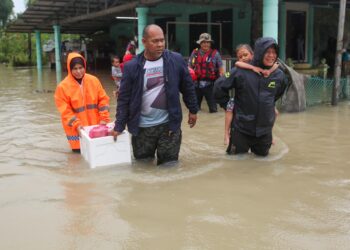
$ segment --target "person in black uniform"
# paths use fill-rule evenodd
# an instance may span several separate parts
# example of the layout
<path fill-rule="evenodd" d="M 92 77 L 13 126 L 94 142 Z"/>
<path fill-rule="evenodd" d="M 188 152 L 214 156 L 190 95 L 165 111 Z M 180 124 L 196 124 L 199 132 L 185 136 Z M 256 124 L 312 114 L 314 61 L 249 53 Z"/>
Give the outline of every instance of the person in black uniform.
<path fill-rule="evenodd" d="M 250 70 L 239 68 L 233 68 L 229 74 L 226 74 L 217 80 L 214 87 L 214 97 L 221 107 L 225 107 L 230 98 L 229 94 L 229 90 L 235 88 L 234 102 L 235 106 L 235 117 L 232 123 L 233 132 L 231 134 L 230 143 L 231 147 L 230 151 L 234 154 L 245 153 L 251 150 L 255 155 L 264 156 L 268 155 L 272 142 L 272 130 L 275 120 L 275 101 L 279 99 L 283 94 L 287 86 L 287 80 L 282 70 L 277 69 L 267 77 L 265 77 Z M 271 68 L 276 62 L 278 55 L 278 46 L 276 42 L 273 38 L 265 37 L 257 40 L 255 44 L 254 56 L 252 65 L 266 69 Z"/>

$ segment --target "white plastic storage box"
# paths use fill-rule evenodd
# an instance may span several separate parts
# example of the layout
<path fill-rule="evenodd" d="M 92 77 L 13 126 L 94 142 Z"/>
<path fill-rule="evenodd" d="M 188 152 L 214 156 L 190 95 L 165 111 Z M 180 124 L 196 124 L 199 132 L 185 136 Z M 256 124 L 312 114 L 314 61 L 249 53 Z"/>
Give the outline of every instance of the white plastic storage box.
<path fill-rule="evenodd" d="M 130 139 L 129 132 L 125 131 L 117 137 L 117 142 L 114 141 L 113 136 L 109 136 L 96 138 L 89 138 L 89 132 L 94 126 L 86 126 L 81 132 L 80 145 L 81 149 L 81 153 L 86 161 L 88 162 L 91 168 L 116 164 L 127 163 L 131 164 L 131 156 Z M 107 125 L 111 130 L 114 126 L 114 123 L 110 123 Z"/>

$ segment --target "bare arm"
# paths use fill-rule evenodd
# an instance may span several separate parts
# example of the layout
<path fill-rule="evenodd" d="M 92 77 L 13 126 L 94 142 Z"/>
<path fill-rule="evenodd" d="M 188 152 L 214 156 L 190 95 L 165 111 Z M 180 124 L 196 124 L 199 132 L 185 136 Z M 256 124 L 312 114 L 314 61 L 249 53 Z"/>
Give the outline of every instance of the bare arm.
<path fill-rule="evenodd" d="M 221 77 L 224 73 L 224 67 L 223 66 L 219 68 L 219 74 Z"/>
<path fill-rule="evenodd" d="M 261 74 L 263 71 L 264 70 L 259 67 L 254 66 L 248 63 L 243 62 L 239 61 L 238 60 L 235 64 L 236 67 L 250 70 L 254 71 L 256 73 L 261 75 Z"/>
<path fill-rule="evenodd" d="M 267 70 L 263 70 L 263 72 L 262 72 L 265 78 L 266 77 L 267 77 L 276 70 L 279 66 L 279 65 L 276 61 L 273 66 L 269 69 Z"/>

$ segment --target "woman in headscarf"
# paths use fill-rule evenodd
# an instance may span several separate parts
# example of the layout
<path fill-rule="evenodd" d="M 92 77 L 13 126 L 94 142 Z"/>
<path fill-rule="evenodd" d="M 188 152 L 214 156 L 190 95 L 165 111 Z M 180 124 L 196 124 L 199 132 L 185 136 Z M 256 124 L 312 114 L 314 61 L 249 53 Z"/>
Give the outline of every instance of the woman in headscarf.
<path fill-rule="evenodd" d="M 110 121 L 109 114 L 109 99 L 99 80 L 94 76 L 86 73 L 86 61 L 80 54 L 72 52 L 68 55 L 67 64 L 68 75 L 57 87 L 54 96 L 57 108 L 61 115 L 62 125 L 65 131 L 69 143 L 73 152 L 80 152 L 79 131 L 83 126 L 87 126 L 101 124 L 105 124 Z"/>

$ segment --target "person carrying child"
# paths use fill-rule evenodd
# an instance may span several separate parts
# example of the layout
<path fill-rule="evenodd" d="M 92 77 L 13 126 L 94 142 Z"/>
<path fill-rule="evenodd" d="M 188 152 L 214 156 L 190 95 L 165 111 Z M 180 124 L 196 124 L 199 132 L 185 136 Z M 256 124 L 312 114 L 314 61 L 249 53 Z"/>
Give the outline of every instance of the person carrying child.
<path fill-rule="evenodd" d="M 254 65 L 250 64 L 253 58 L 253 51 L 250 45 L 246 44 L 239 44 L 236 48 L 236 52 L 237 62 L 235 63 L 235 67 L 251 70 L 260 75 L 267 77 L 278 68 L 278 64 L 276 62 L 271 69 L 263 69 Z M 225 115 L 225 123 L 224 140 L 224 144 L 228 146 L 227 152 L 229 153 L 231 150 L 231 145 L 229 145 L 230 140 L 231 128 L 232 121 L 234 117 L 234 98 L 230 98 L 226 108 Z M 275 110 L 276 116 L 278 113 L 277 108 Z"/>
<path fill-rule="evenodd" d="M 230 143 L 228 149 L 228 153 L 237 154 L 245 153 L 249 151 L 259 156 L 267 156 L 272 143 L 272 130 L 275 120 L 275 103 L 283 94 L 287 87 L 287 79 L 282 70 L 276 69 L 267 77 L 264 77 L 263 73 L 257 74 L 251 70 L 234 67 L 230 72 L 216 81 L 214 87 L 214 95 L 217 102 L 222 107 L 226 108 L 230 98 L 229 91 L 235 88 L 235 97 L 234 101 L 235 107 L 235 115 L 231 126 L 234 128 L 230 136 Z M 277 60 L 278 54 L 278 46 L 274 38 L 264 37 L 258 39 L 255 44 L 254 56 L 251 65 L 267 70 L 272 70 Z"/>

